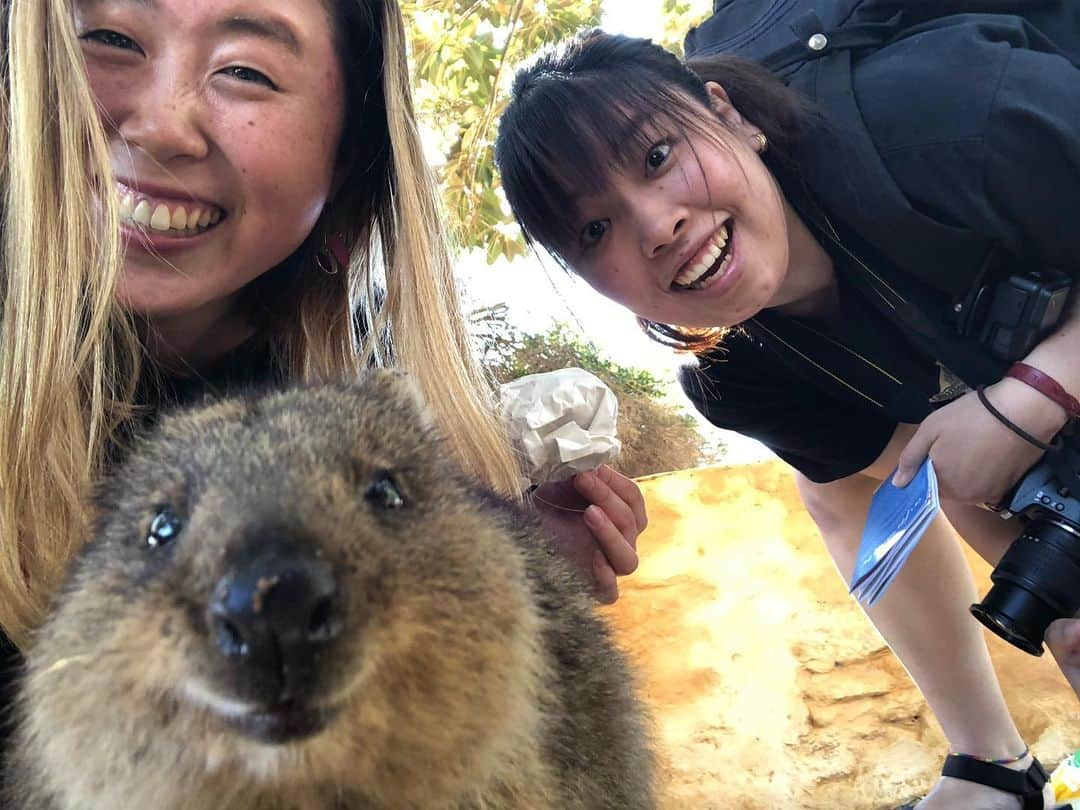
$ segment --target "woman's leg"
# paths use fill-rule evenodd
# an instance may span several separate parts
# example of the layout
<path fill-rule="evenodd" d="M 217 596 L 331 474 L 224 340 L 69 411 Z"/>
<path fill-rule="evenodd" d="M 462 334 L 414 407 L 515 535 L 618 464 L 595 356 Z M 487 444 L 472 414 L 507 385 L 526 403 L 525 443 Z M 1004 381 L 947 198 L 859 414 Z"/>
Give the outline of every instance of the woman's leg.
<path fill-rule="evenodd" d="M 952 750 L 991 759 L 1015 757 L 1025 746 L 1009 714 L 988 653 L 981 626 L 969 613 L 969 605 L 979 598 L 955 531 L 941 514 L 931 524 L 899 574 L 882 599 L 866 613 L 914 680 L 944 731 Z M 870 500 L 879 482 L 861 474 L 827 484 L 816 484 L 796 473 L 802 499 L 822 533 L 828 549 L 845 581 L 850 581 Z M 978 784 L 944 778 L 920 807 L 926 810 L 963 807 L 977 810 L 1019 807 L 1018 799 Z M 1025 768 L 1029 760 L 1016 764 Z"/>
<path fill-rule="evenodd" d="M 991 566 L 996 566 L 1011 544 L 1021 534 L 1021 526 L 1016 518 L 1004 520 L 996 513 L 973 505 L 943 500 L 941 506 L 956 533 Z"/>

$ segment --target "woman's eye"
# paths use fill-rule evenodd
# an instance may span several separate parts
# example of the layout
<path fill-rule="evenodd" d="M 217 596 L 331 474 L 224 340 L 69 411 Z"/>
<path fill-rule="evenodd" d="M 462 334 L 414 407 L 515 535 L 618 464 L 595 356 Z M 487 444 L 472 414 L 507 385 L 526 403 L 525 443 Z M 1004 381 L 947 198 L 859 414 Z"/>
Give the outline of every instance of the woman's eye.
<path fill-rule="evenodd" d="M 242 66 L 231 66 L 220 71 L 223 74 L 244 82 L 261 84 L 273 90 L 279 89 L 266 75 L 254 69 Z"/>
<path fill-rule="evenodd" d="M 608 223 L 604 220 L 596 220 L 587 223 L 582 232 L 582 240 L 586 247 L 594 245 L 602 239 L 608 228 Z"/>
<path fill-rule="evenodd" d="M 127 50 L 131 50 L 141 54 L 142 50 L 136 42 L 129 37 L 112 30 L 103 29 L 88 32 L 80 37 L 84 40 L 97 42 L 109 47 Z"/>
<path fill-rule="evenodd" d="M 653 170 L 657 169 L 665 162 L 671 151 L 671 145 L 665 142 L 654 145 L 649 151 L 646 160 L 648 169 Z"/>
<path fill-rule="evenodd" d="M 182 521 L 168 507 L 161 507 L 156 511 L 149 528 L 145 541 L 146 546 L 153 549 L 166 545 L 174 540 L 181 530 L 183 525 Z"/>

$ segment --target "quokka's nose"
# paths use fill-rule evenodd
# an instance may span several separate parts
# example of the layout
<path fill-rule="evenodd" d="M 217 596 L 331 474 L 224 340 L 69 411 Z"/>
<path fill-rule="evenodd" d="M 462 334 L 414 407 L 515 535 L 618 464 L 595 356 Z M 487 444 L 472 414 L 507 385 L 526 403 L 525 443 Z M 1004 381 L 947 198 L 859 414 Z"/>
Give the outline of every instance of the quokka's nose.
<path fill-rule="evenodd" d="M 215 589 L 209 606 L 208 617 L 212 642 L 232 666 L 243 671 L 260 692 L 277 692 L 273 697 L 281 699 L 294 697 L 309 684 L 321 653 L 340 633 L 342 618 L 338 587 L 330 563 L 289 553 L 268 552 L 234 568 L 221 579 Z"/>

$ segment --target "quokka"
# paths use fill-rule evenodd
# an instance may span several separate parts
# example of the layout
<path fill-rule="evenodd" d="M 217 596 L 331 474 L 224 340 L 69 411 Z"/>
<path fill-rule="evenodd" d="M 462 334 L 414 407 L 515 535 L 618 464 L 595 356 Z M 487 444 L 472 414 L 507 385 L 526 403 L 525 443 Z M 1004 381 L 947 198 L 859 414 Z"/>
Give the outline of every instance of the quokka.
<path fill-rule="evenodd" d="M 39 810 L 373 810 L 651 808 L 655 802 L 647 722 L 628 670 L 578 578 L 549 549 L 538 521 L 519 506 L 484 489 L 451 462 L 408 376 L 376 370 L 359 381 L 232 399 L 166 416 L 102 487 L 96 502 L 97 526 L 31 649 L 18 705 L 18 728 L 7 772 L 4 807 Z"/>

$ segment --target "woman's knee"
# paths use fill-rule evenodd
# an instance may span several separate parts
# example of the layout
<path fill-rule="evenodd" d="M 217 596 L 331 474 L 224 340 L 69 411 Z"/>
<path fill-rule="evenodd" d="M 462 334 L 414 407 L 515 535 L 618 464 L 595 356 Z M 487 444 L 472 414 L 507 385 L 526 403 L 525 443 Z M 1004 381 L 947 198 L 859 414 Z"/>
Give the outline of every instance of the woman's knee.
<path fill-rule="evenodd" d="M 826 483 L 814 482 L 801 473 L 795 472 L 795 480 L 805 507 L 823 535 L 847 533 L 855 529 L 861 530 L 872 494 L 879 482 L 860 475 L 856 475 Z"/>

